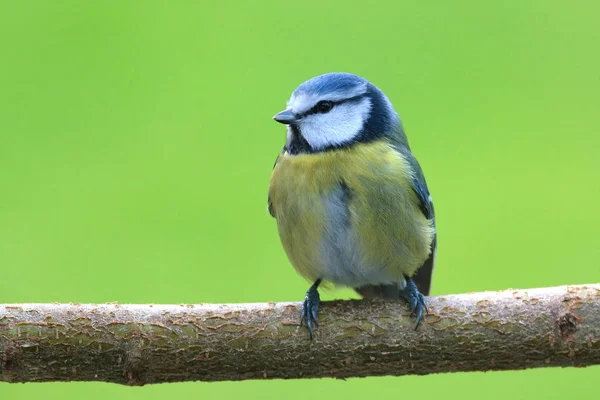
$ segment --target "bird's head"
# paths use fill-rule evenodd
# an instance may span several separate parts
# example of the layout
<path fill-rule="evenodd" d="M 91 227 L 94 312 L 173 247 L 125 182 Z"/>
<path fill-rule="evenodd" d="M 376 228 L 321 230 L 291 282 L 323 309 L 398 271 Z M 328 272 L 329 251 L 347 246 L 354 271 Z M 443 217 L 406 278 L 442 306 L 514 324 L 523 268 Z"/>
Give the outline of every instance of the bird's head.
<path fill-rule="evenodd" d="M 292 94 L 287 104 L 287 108 L 273 117 L 276 121 L 288 125 L 287 150 L 292 153 L 310 153 L 348 146 L 360 142 L 368 142 L 386 136 L 396 135 L 402 130 L 399 118 L 391 103 L 382 91 L 362 77 L 347 73 L 328 73 L 313 78 L 301 84 Z"/>

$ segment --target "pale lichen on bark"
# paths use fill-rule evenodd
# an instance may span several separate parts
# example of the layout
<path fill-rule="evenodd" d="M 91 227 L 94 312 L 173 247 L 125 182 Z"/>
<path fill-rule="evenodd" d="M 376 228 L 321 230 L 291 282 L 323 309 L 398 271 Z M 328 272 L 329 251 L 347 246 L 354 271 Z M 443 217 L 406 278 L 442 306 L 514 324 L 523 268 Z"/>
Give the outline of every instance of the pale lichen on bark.
<path fill-rule="evenodd" d="M 279 303 L 212 305 L 26 304 L 0 305 L 0 382 L 101 381 L 132 385 L 197 380 L 208 381 L 279 378 L 352 377 L 518 369 L 552 366 L 586 366 L 600 363 L 600 285 L 590 285 L 429 297 L 429 313 L 417 331 L 404 302 L 333 301 L 321 303 L 320 322 L 313 341 L 309 341 L 306 329 L 298 327 L 299 303 Z"/>

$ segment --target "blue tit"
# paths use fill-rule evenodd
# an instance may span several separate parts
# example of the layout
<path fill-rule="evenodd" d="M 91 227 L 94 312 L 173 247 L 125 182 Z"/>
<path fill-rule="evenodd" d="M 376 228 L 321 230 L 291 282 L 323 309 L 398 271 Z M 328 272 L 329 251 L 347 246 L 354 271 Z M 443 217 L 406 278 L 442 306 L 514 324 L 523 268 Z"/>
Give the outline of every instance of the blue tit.
<path fill-rule="evenodd" d="M 305 320 L 311 340 L 320 302 L 318 288 L 322 281 L 353 288 L 365 298 L 406 299 L 416 317 L 416 328 L 423 318 L 434 265 L 436 245 L 436 233 L 433 203 L 421 168 L 411 151 L 399 117 L 388 98 L 382 91 L 364 78 L 348 73 L 327 73 L 313 78 L 303 83 L 293 92 L 285 110 L 274 116 L 274 120 L 287 126 L 287 140 L 275 163 L 270 180 L 268 206 L 271 215 L 276 218 L 279 236 L 289 260 L 300 274 L 314 283 L 307 292 L 302 307 L 301 323 Z"/>

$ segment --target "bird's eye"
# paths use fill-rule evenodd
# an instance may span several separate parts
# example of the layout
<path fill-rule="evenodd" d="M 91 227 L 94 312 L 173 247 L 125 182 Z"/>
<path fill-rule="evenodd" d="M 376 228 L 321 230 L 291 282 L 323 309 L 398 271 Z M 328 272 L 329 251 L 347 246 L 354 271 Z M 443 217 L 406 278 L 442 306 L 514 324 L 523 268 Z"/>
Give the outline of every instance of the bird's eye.
<path fill-rule="evenodd" d="M 326 113 L 330 111 L 333 107 L 334 106 L 333 102 L 329 101 L 319 101 L 316 106 L 318 111 L 321 113 Z"/>

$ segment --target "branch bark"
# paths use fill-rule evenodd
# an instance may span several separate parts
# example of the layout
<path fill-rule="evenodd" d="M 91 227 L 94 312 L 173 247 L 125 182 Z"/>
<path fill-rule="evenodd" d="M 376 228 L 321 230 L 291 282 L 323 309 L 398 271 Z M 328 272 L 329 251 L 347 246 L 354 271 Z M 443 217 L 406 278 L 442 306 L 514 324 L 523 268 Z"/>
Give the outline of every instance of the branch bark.
<path fill-rule="evenodd" d="M 0 305 L 0 381 L 13 382 L 78 381 L 102 381 L 130 385 L 197 380 L 210 381 L 282 378 L 353 377 L 515 369 L 556 366 L 586 366 L 600 363 L 600 284 L 590 285 L 429 297 L 429 314 L 417 330 L 404 302 L 362 301 L 357 300 L 326 302 L 321 304 L 320 321 L 313 342 L 309 341 L 306 328 L 299 328 L 298 318 L 300 310 L 298 303 L 167 305 L 134 305 L 28 304 Z"/>

